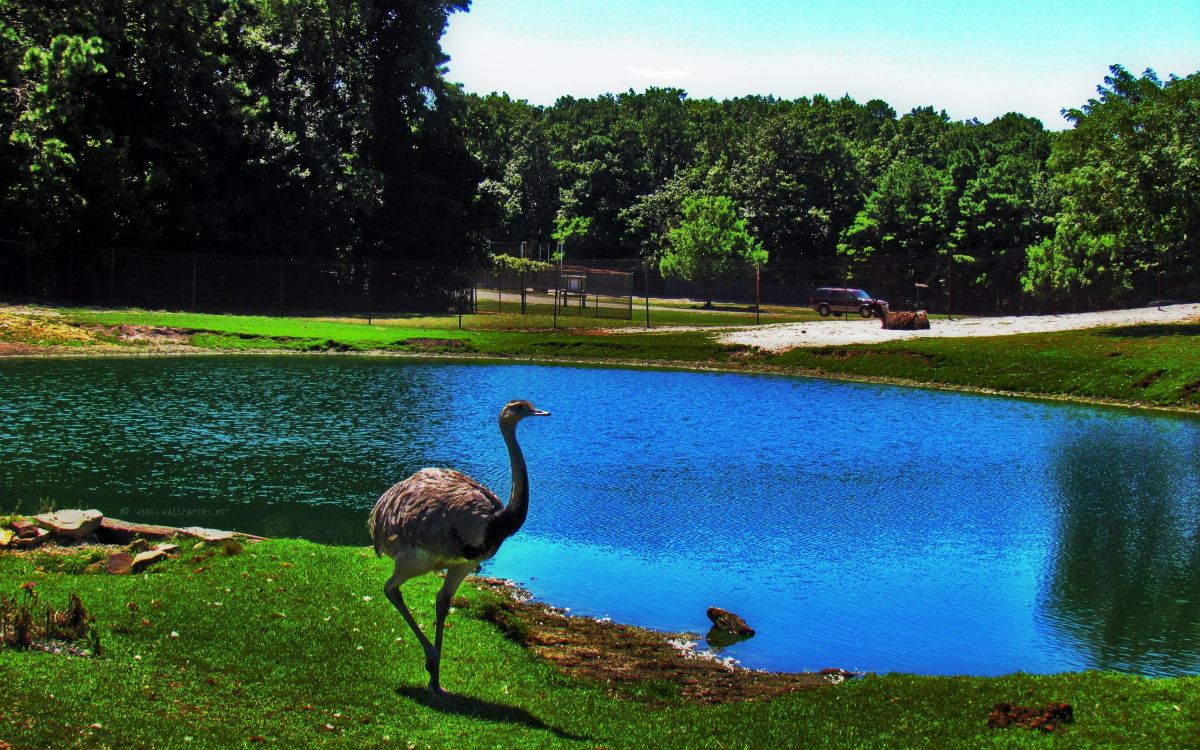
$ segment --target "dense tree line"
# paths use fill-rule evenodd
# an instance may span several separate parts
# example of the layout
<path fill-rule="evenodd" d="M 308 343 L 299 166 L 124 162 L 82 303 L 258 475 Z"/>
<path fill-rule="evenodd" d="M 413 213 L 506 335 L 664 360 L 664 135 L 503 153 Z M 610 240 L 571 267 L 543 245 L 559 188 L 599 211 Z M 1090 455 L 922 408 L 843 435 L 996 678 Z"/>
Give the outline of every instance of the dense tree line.
<path fill-rule="evenodd" d="M 466 95 L 445 80 L 439 41 L 449 14 L 466 10 L 470 0 L 0 0 L 0 239 L 15 240 L 65 260 L 104 248 L 350 258 L 368 256 L 482 262 L 488 240 L 566 238 L 573 258 L 613 258 L 660 263 L 671 233 L 700 198 L 734 209 L 740 226 L 767 252 L 766 275 L 810 280 L 833 269 L 854 278 L 888 275 L 981 294 L 991 309 L 1011 309 L 1033 299 L 1073 299 L 1096 305 L 1129 299 L 1131 289 L 1196 293 L 1200 256 L 1200 74 L 1160 81 L 1151 70 L 1139 77 L 1115 66 L 1094 100 L 1066 113 L 1075 127 L 1059 134 L 1020 114 L 962 123 L 929 106 L 900 115 L 885 102 L 815 97 L 790 100 L 751 96 L 720 101 L 688 98 L 683 90 L 658 88 L 536 106 L 501 95 Z"/>
<path fill-rule="evenodd" d="M 1200 294 L 1196 188 L 1200 151 L 1200 74 L 1162 82 L 1149 70 L 1139 79 L 1116 65 L 1093 101 L 1066 114 L 1076 127 L 1062 133 L 1049 132 L 1039 120 L 1013 113 L 988 122 L 956 122 L 932 107 L 918 108 L 900 117 L 886 102 L 816 97 L 788 100 L 753 96 L 722 101 L 689 99 L 681 89 L 654 89 L 582 100 L 565 97 L 549 107 L 532 106 L 500 94 L 466 97 L 466 138 L 484 173 L 481 193 L 490 236 L 512 240 L 550 236 L 567 222 L 583 220 L 587 231 L 576 234 L 570 251 L 577 256 L 660 260 L 693 196 L 728 197 L 770 255 L 767 270 L 777 278 L 815 279 L 835 273 L 855 278 L 891 278 L 972 292 L 978 307 L 1015 310 L 1031 300 L 1059 298 L 1086 304 L 1110 304 L 1165 288 L 1179 294 Z"/>
<path fill-rule="evenodd" d="M 479 256 L 482 247 L 475 212 L 478 168 L 458 130 L 460 100 L 442 78 L 440 40 L 449 13 L 467 8 L 467 0 L 19 0 L 0 0 L 0 224 L 43 248 L 73 251 L 97 247 L 155 248 L 169 251 L 304 255 Z"/>

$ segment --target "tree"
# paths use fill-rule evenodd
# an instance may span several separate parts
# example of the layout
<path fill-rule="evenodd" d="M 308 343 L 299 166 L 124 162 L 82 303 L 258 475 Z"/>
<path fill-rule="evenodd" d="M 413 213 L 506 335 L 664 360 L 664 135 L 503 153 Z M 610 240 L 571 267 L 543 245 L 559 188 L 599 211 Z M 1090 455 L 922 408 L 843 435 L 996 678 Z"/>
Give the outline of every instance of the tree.
<path fill-rule="evenodd" d="M 766 263 L 768 254 L 761 244 L 746 228 L 746 222 L 738 217 L 733 200 L 725 196 L 693 196 L 685 199 L 682 206 L 682 222 L 668 232 L 668 246 L 660 262 L 660 271 L 665 275 L 703 283 L 708 291 L 705 306 L 711 307 L 711 286 L 713 282 L 735 276 L 752 267 L 760 267 Z"/>
<path fill-rule="evenodd" d="M 1049 161 L 1051 189 L 1059 200 L 1051 238 L 1029 246 L 1028 265 L 1023 281 L 1026 290 L 1040 296 L 1071 295 L 1089 305 L 1114 303 L 1140 287 L 1148 297 L 1160 283 L 1178 295 L 1199 292 L 1196 276 L 1200 262 L 1200 73 L 1163 82 L 1149 69 L 1139 79 L 1119 66 L 1112 66 L 1097 97 L 1080 108 L 1063 112 L 1076 126 L 1055 139 Z"/>
<path fill-rule="evenodd" d="M 730 190 L 744 209 L 753 231 L 774 249 L 776 262 L 834 256 L 839 232 L 850 223 L 862 204 L 855 160 L 845 140 L 825 117 L 808 106 L 796 106 L 764 121 L 754 136 L 748 139 L 743 157 L 731 171 L 729 180 Z"/>

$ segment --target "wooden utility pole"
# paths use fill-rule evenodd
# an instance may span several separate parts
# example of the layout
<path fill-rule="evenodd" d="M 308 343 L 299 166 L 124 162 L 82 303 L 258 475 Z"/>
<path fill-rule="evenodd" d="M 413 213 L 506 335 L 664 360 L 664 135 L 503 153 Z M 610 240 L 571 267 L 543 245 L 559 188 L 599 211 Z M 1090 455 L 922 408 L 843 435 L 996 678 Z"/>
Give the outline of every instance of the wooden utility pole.
<path fill-rule="evenodd" d="M 755 268 L 756 273 L 755 280 L 755 284 L 756 300 L 755 304 L 756 320 L 756 325 L 760 323 L 760 313 L 761 309 L 760 296 L 760 267 L 756 265 Z"/>

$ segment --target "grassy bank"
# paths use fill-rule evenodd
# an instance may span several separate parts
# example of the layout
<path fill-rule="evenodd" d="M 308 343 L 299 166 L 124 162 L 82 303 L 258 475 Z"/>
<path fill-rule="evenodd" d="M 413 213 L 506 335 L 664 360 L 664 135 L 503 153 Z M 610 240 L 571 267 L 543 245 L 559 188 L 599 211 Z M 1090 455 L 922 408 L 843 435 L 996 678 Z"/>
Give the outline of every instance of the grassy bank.
<path fill-rule="evenodd" d="M 816 347 L 776 354 L 718 342 L 708 330 L 639 332 L 635 329 L 555 329 L 523 316 L 467 316 L 461 330 L 455 317 L 410 317 L 375 320 L 190 314 L 132 310 L 32 309 L 0 307 L 0 352 L 6 344 L 10 353 L 35 353 L 52 349 L 139 351 L 169 345 L 179 350 L 234 351 L 379 352 L 525 358 L 603 363 L 721 367 L 725 369 L 832 376 L 1156 406 L 1195 412 L 1200 408 L 1200 323 L 1161 324 L 984 338 L 922 338 L 884 344 Z M 682 324 L 712 323 L 722 314 L 691 310 L 678 312 Z M 790 316 L 799 320 L 812 311 L 792 310 Z"/>
<path fill-rule="evenodd" d="M 99 659 L 0 647 L 0 747 L 127 748 L 277 746 L 469 748 L 480 747 L 679 748 L 792 747 L 1193 747 L 1200 743 L 1200 678 L 1150 680 L 1102 673 L 982 678 L 883 675 L 780 696 L 769 701 L 704 704 L 683 697 L 678 685 L 635 681 L 619 685 L 566 675 L 507 637 L 488 616 L 490 593 L 465 584 L 448 632 L 442 681 L 456 694 L 440 701 L 426 696 L 419 648 L 380 590 L 388 566 L 364 549 L 326 547 L 300 541 L 269 541 L 242 549 L 192 548 L 139 576 L 111 576 L 88 568 L 102 553 L 81 549 L 65 556 L 39 552 L 0 552 L 0 596 L 24 597 L 20 585 L 32 580 L 40 600 L 60 605 L 76 592 L 94 618 L 102 647 Z M 1038 704 L 1070 702 L 1076 722 L 1050 736 L 1022 728 L 988 729 L 985 720 L 994 703 Z M 437 578 L 427 577 L 407 585 L 408 598 L 421 622 L 430 620 Z"/>

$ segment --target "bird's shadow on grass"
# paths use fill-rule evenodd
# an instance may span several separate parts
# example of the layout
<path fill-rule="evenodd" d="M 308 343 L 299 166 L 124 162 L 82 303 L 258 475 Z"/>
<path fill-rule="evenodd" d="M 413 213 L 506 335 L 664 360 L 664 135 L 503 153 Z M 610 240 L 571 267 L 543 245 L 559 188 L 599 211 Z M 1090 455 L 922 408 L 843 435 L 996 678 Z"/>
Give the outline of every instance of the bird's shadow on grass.
<path fill-rule="evenodd" d="M 522 708 L 487 701 L 469 696 L 446 693 L 436 696 L 423 687 L 410 686 L 397 688 L 397 693 L 438 712 L 482 719 L 488 721 L 521 725 L 533 729 L 549 731 L 561 739 L 590 741 L 590 738 L 573 734 L 549 725 Z"/>

